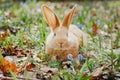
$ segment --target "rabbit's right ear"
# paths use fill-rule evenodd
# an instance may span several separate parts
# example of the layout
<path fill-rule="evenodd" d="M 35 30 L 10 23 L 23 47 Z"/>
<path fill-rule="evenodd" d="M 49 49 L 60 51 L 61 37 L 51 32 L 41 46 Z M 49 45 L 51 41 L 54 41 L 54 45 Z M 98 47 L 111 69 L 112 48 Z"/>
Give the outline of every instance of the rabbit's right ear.
<path fill-rule="evenodd" d="M 58 18 L 54 12 L 46 5 L 42 5 L 42 8 L 43 14 L 45 18 L 45 19 L 49 26 L 51 26 L 53 30 L 57 27 L 61 26 L 60 25 L 59 19 Z"/>
<path fill-rule="evenodd" d="M 72 21 L 72 18 L 75 12 L 75 9 L 77 5 L 75 5 L 69 13 L 65 16 L 63 20 L 62 25 L 63 26 L 68 28 Z"/>

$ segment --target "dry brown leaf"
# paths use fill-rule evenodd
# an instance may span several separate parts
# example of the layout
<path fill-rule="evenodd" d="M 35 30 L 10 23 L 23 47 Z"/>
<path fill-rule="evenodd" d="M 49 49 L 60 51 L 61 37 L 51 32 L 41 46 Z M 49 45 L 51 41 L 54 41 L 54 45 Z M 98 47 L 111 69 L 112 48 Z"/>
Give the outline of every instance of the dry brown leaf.
<path fill-rule="evenodd" d="M 34 67 L 35 69 L 36 65 L 32 63 L 28 63 L 26 66 L 26 70 L 31 71 Z"/>
<path fill-rule="evenodd" d="M 11 12 L 10 11 L 6 17 L 8 18 L 12 17 L 16 17 L 16 15 Z"/>
<path fill-rule="evenodd" d="M 3 48 L 4 53 L 1 55 L 6 55 L 4 56 L 9 55 L 17 55 L 20 54 L 18 55 L 24 54 L 24 50 L 22 49 L 17 49 L 17 47 L 15 46 L 12 45 L 14 44 L 10 44 L 9 46 L 8 44 L 8 48 Z"/>
<path fill-rule="evenodd" d="M 3 73 L 4 74 L 9 74 L 10 72 L 11 71 L 15 73 L 16 75 L 20 73 L 17 71 L 17 67 L 14 62 L 10 62 L 4 58 L 2 57 L 0 61 L 0 69 Z"/>
<path fill-rule="evenodd" d="M 42 54 L 37 54 L 38 59 L 39 58 L 42 58 Z"/>
<path fill-rule="evenodd" d="M 41 71 L 46 73 L 50 71 L 54 74 L 57 74 L 58 73 L 58 69 L 56 68 L 45 67 L 40 69 Z"/>
<path fill-rule="evenodd" d="M 93 23 L 93 35 L 96 36 L 99 28 L 97 24 L 95 23 Z"/>
<path fill-rule="evenodd" d="M 100 77 L 104 68 L 104 66 L 101 67 L 94 70 L 93 70 L 92 74 L 91 72 L 92 78 L 89 80 L 95 80 Z"/>
<path fill-rule="evenodd" d="M 6 40 L 5 39 L 5 37 L 8 36 L 9 32 L 8 34 L 8 31 L 3 32 L 0 36 L 0 41 Z"/>

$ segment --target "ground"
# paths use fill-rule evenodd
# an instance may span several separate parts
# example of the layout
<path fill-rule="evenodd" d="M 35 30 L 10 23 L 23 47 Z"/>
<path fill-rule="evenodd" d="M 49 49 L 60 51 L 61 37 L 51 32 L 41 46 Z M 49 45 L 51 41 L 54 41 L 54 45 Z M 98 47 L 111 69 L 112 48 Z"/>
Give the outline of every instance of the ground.
<path fill-rule="evenodd" d="M 89 1 L 85 0 L 81 1 L 53 1 L 36 1 L 38 0 L 32 1 L 31 0 L 25 1 L 16 1 L 12 0 L 9 2 L 3 0 L 1 1 L 0 2 L 0 79 L 3 80 L 58 80 L 119 80 L 120 78 L 120 43 L 120 0 L 112 1 L 105 0 L 101 1 Z M 80 49 L 81 55 L 82 57 L 79 65 L 74 62 L 76 61 L 61 62 L 53 60 L 51 60 L 49 56 L 45 53 L 45 43 L 47 35 L 50 33 L 50 30 L 42 15 L 41 6 L 42 4 L 46 4 L 52 9 L 53 9 L 60 19 L 63 19 L 63 17 L 76 3 L 77 5 L 76 11 L 72 22 L 72 23 L 76 25 L 82 30 L 88 34 L 88 48 L 87 52 L 82 46 Z"/>

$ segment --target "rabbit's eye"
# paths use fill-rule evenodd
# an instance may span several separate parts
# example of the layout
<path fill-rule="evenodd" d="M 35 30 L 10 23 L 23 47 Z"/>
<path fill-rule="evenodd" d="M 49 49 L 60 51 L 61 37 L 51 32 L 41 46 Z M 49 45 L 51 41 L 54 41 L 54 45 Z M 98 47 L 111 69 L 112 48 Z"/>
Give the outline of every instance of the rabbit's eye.
<path fill-rule="evenodd" d="M 68 33 L 66 35 L 68 38 Z"/>
<path fill-rule="evenodd" d="M 54 33 L 54 36 L 56 36 L 56 33 Z"/>

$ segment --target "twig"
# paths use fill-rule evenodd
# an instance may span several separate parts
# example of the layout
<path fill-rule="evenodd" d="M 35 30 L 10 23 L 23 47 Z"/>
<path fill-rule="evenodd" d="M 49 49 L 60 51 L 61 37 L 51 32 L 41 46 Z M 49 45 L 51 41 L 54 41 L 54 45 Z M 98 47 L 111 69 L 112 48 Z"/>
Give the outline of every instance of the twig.
<path fill-rule="evenodd" d="M 12 77 L 0 76 L 0 79 L 4 79 L 13 80 L 13 77 Z M 25 80 L 27 78 L 21 77 L 15 77 L 19 80 Z M 35 80 L 33 79 L 28 79 L 31 80 Z"/>
<path fill-rule="evenodd" d="M 13 77 L 11 76 L 3 76 L 3 73 L 0 73 L 1 77 L 0 75 L 0 79 L 4 79 L 13 80 Z M 15 77 L 19 80 L 26 80 L 26 78 L 25 77 L 21 77 L 17 76 Z M 28 79 L 31 80 L 35 80 L 33 79 Z"/>

